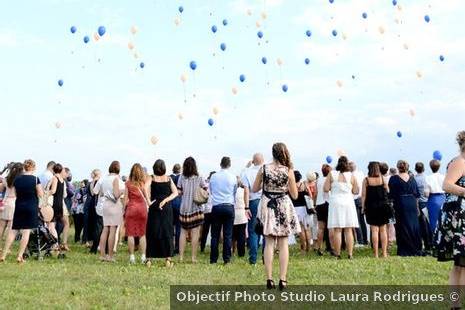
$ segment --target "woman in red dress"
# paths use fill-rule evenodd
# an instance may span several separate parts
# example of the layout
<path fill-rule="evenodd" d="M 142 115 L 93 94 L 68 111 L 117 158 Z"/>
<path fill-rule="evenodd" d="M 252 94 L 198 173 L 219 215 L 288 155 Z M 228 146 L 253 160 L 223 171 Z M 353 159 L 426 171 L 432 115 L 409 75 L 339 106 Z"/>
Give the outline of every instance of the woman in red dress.
<path fill-rule="evenodd" d="M 130 254 L 130 263 L 135 264 L 134 245 L 134 241 L 135 237 L 139 237 L 139 246 L 141 253 L 141 260 L 144 264 L 146 260 L 145 250 L 146 252 L 146 236 L 145 238 L 147 220 L 148 200 L 148 196 L 146 184 L 146 175 L 141 165 L 137 163 L 133 165 L 130 174 L 129 179 L 126 183 L 124 198 L 125 211 L 124 220 L 125 220 L 126 234 L 128 237 L 128 246 Z"/>

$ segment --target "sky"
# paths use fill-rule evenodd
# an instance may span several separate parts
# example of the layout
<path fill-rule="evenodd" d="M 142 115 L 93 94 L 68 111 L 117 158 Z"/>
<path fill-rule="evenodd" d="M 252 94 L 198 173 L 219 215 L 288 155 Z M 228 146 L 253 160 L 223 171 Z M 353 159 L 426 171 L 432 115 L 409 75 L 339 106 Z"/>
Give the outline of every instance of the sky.
<path fill-rule="evenodd" d="M 0 90 L 2 146 L 0 153 L 0 164 L 32 158 L 37 161 L 39 173 L 50 159 L 70 167 L 76 178 L 85 178 L 94 167 L 106 171 L 112 159 L 121 161 L 123 174 L 127 174 L 132 164 L 138 162 L 150 169 L 157 157 L 164 159 L 168 166 L 194 155 L 202 175 L 217 169 L 222 156 L 231 156 L 234 171 L 238 174 L 255 152 L 262 152 L 270 161 L 272 143 L 281 141 L 287 144 L 296 168 L 304 172 L 318 170 L 329 154 L 336 162 L 339 153 L 344 153 L 364 171 L 370 160 L 387 161 L 391 166 L 399 159 L 428 162 L 435 150 L 440 150 L 445 163 L 457 154 L 456 132 L 464 129 L 465 99 L 463 84 L 465 77 L 465 3 L 460 0 L 398 0 L 395 6 L 391 0 L 280 0 L 182 1 L 166 0 L 114 1 L 94 0 L 0 1 Z M 94 36 L 99 26 L 105 26 L 106 33 L 96 41 Z M 188 67 L 191 61 L 198 63 L 195 72 Z M 87 45 L 82 40 L 87 34 L 91 39 Z M 78 28 L 75 34 L 71 33 L 70 26 Z M 242 73 L 246 78 L 243 83 L 238 79 Z M 61 88 L 56 81 L 61 79 L 65 82 Z M 225 52 L 220 49 L 221 42 L 226 44 Z M 217 33 L 210 31 L 213 25 L 217 26 Z M 138 30 L 134 35 L 130 29 L 135 26 Z M 258 30 L 264 34 L 261 40 L 257 35 Z M 282 90 L 283 84 L 288 86 L 287 93 Z M 208 124 L 209 118 L 214 120 L 213 127 Z"/>

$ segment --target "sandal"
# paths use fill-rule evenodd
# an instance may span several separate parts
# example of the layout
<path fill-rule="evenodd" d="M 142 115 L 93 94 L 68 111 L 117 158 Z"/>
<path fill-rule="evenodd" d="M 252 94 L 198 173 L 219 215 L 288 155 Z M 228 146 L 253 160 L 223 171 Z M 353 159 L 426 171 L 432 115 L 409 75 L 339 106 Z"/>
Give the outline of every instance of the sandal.
<path fill-rule="evenodd" d="M 167 259 L 165 264 L 167 268 L 172 268 L 174 266 L 174 262 L 170 259 Z"/>
<path fill-rule="evenodd" d="M 283 291 L 283 290 L 287 289 L 287 281 L 281 280 L 279 282 L 279 290 Z"/>
<path fill-rule="evenodd" d="M 70 251 L 70 249 L 67 244 L 62 244 L 60 247 L 61 250 L 64 251 Z"/>
<path fill-rule="evenodd" d="M 145 265 L 149 268 L 151 268 L 152 264 L 151 260 L 146 260 L 146 261 Z"/>

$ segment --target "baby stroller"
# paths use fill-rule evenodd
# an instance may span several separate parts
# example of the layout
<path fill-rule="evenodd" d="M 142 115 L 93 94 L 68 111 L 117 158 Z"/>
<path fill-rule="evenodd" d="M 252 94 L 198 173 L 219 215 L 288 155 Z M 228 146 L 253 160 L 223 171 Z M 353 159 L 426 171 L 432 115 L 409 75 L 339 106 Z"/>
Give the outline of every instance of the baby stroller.
<path fill-rule="evenodd" d="M 50 257 L 53 247 L 57 242 L 56 238 L 51 234 L 48 228 L 45 224 L 42 216 L 39 211 L 39 224 L 37 228 L 32 230 L 30 236 L 27 248 L 27 252 L 24 256 L 26 258 L 34 256 L 36 259 L 41 260 L 45 257 Z"/>

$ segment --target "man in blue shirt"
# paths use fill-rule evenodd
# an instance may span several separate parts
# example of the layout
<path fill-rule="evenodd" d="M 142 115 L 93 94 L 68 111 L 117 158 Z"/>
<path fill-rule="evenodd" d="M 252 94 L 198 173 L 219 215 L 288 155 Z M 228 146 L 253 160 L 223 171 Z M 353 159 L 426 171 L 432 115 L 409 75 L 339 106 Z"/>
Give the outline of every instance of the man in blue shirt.
<path fill-rule="evenodd" d="M 248 237 L 247 241 L 249 252 L 249 264 L 256 264 L 257 258 L 257 254 L 259 243 L 259 236 L 255 232 L 254 228 L 257 216 L 258 208 L 262 193 L 261 192 L 253 193 L 252 188 L 259 170 L 264 164 L 264 159 L 262 154 L 258 153 L 253 155 L 253 159 L 251 163 L 251 166 L 244 170 L 241 176 L 241 180 L 244 187 L 244 193 L 246 206 L 246 210 L 248 218 Z"/>
<path fill-rule="evenodd" d="M 212 204 L 212 208 L 211 215 L 212 219 L 211 238 L 211 246 L 210 263 L 217 263 L 219 252 L 218 246 L 221 232 L 223 229 L 223 260 L 226 265 L 231 261 L 232 238 L 234 221 L 234 210 L 235 196 L 237 188 L 237 177 L 229 171 L 231 165 L 231 161 L 229 157 L 223 157 L 220 164 L 221 170 L 213 175 L 210 180 L 209 186 Z"/>

